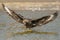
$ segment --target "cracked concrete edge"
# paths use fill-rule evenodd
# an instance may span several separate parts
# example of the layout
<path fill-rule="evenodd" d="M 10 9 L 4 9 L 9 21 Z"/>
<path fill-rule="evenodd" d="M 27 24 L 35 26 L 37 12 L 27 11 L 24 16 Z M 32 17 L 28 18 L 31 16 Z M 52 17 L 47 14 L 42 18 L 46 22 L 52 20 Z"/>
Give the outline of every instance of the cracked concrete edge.
<path fill-rule="evenodd" d="M 28 9 L 29 11 L 29 7 L 31 11 L 33 8 L 37 9 L 35 8 L 46 7 L 51 7 L 49 6 L 54 7 L 52 6 L 57 7 L 59 7 L 60 9 L 60 3 L 58 2 L 5 2 L 4 4 L 9 8 L 13 10 L 24 10 Z M 0 10 L 4 10 L 3 9 L 1 4 L 3 3 L 0 3 Z"/>

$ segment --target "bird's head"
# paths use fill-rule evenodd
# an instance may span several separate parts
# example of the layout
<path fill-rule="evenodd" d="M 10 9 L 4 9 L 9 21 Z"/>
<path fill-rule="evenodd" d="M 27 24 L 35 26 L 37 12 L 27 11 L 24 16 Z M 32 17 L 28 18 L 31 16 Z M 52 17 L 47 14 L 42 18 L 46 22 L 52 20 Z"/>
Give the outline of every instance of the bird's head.
<path fill-rule="evenodd" d="M 23 22 L 24 24 L 29 23 L 31 23 L 31 21 L 27 19 L 23 20 Z"/>

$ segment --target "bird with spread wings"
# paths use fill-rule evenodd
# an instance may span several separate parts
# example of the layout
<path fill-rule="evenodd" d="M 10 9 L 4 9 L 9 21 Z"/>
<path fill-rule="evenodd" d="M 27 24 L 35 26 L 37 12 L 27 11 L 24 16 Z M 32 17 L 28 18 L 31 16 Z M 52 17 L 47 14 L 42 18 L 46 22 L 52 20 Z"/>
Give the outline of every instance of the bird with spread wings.
<path fill-rule="evenodd" d="M 44 25 L 54 20 L 55 20 L 55 19 L 58 15 L 58 13 L 56 12 L 53 14 L 46 16 L 43 17 L 38 19 L 32 20 L 33 19 L 28 19 L 24 17 L 21 15 L 16 14 L 14 11 L 8 8 L 3 4 L 2 3 L 3 8 L 7 13 L 8 15 L 9 13 L 9 17 L 10 16 L 15 20 L 20 23 L 24 24 L 26 27 L 26 28 L 30 28 L 28 29 L 33 28 L 39 25 L 40 26 Z"/>

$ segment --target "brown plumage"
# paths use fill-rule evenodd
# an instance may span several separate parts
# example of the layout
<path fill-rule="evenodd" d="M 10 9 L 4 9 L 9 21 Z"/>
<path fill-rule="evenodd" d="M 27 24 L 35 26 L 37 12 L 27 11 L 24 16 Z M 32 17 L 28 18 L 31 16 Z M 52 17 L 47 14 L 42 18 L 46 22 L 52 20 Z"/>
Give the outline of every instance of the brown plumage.
<path fill-rule="evenodd" d="M 56 11 L 54 14 L 46 16 L 43 17 L 35 20 L 24 18 L 21 14 L 20 16 L 17 14 L 12 10 L 8 8 L 3 4 L 2 5 L 4 10 L 14 19 L 18 22 L 23 24 L 27 27 L 25 28 L 31 28 L 35 27 L 39 25 L 42 26 L 40 25 L 44 25 L 54 20 L 58 15 L 58 13 Z"/>

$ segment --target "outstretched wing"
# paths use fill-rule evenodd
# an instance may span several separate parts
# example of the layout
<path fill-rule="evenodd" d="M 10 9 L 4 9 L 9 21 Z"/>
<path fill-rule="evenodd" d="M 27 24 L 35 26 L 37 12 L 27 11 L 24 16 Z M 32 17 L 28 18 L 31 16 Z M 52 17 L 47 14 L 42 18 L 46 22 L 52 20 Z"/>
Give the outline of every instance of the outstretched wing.
<path fill-rule="evenodd" d="M 3 4 L 2 3 L 3 8 L 12 18 L 21 23 L 22 23 L 22 22 L 24 18 L 22 15 L 19 15 L 17 14 L 12 10 L 8 8 Z"/>
<path fill-rule="evenodd" d="M 43 25 L 49 23 L 51 21 L 52 21 L 57 17 L 58 13 L 56 11 L 54 14 L 46 16 L 43 17 L 35 20 L 32 20 L 32 23 L 38 25 Z"/>

